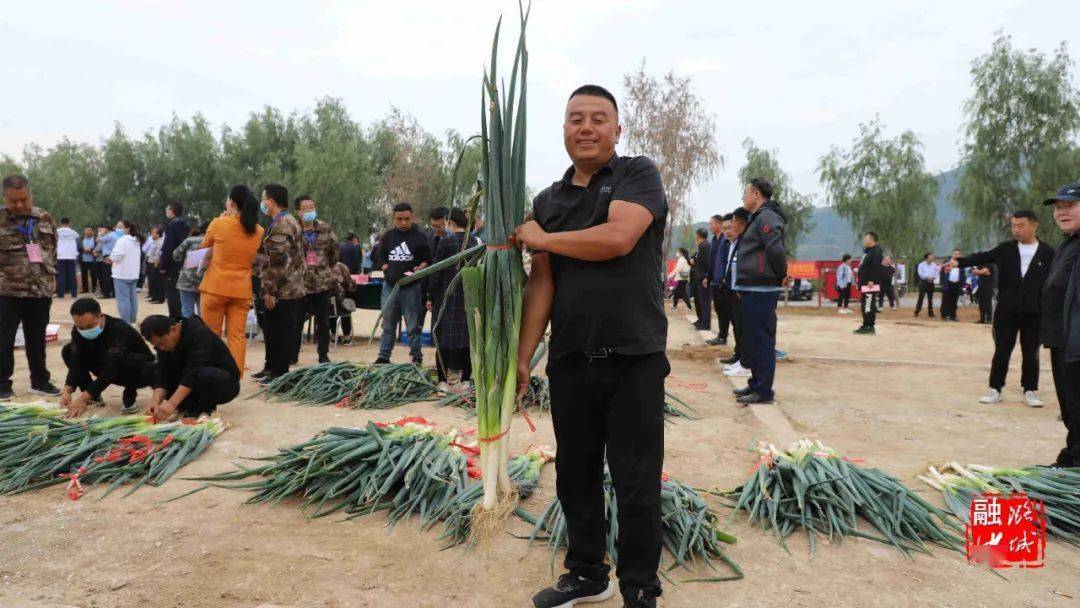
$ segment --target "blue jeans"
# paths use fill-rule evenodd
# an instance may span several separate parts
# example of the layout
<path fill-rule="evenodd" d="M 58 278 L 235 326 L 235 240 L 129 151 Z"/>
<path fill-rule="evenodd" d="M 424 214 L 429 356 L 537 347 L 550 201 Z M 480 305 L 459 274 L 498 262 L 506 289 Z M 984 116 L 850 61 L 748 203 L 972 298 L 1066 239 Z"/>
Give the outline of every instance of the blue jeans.
<path fill-rule="evenodd" d="M 137 311 L 138 305 L 137 300 L 136 287 L 137 279 L 128 280 L 126 279 L 113 279 L 114 287 L 120 319 L 130 324 L 134 325 L 136 321 Z"/>
<path fill-rule="evenodd" d="M 181 316 L 186 319 L 194 314 L 200 314 L 200 293 L 197 291 L 178 290 L 181 303 Z"/>
<path fill-rule="evenodd" d="M 767 398 L 772 398 L 776 364 L 775 353 L 777 319 L 776 310 L 780 292 L 763 292 L 739 291 L 742 316 L 742 323 L 740 351 L 742 365 L 750 369 L 752 374 L 747 387 Z"/>
<path fill-rule="evenodd" d="M 389 359 L 398 336 L 397 331 L 402 315 L 405 320 L 411 358 L 416 362 L 422 361 L 420 316 L 423 306 L 421 295 L 421 287 L 419 282 L 410 284 L 399 289 L 397 294 L 393 300 L 389 300 L 389 296 L 392 289 L 390 285 L 384 282 L 382 286 L 381 300 L 383 307 L 383 316 L 381 324 L 382 332 L 380 342 L 379 357 Z"/>

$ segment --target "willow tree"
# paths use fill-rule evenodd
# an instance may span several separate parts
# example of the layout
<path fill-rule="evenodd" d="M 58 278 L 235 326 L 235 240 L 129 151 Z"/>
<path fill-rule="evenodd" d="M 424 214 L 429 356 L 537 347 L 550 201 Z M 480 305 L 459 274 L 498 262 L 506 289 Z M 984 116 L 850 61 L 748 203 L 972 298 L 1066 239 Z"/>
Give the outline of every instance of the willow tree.
<path fill-rule="evenodd" d="M 1038 203 L 1063 184 L 1077 179 L 1075 139 L 1080 128 L 1080 104 L 1071 76 L 1072 62 L 1064 42 L 1049 56 L 1033 50 L 1024 51 L 1013 49 L 1010 37 L 999 34 L 990 52 L 974 60 L 971 69 L 973 92 L 964 107 L 966 118 L 959 184 L 951 199 L 963 214 L 957 229 L 961 244 L 966 247 L 983 246 L 1004 236 L 1007 214 L 1019 208 L 1033 208 L 1043 216 L 1042 229 L 1049 231 L 1054 227 L 1049 211 Z"/>
<path fill-rule="evenodd" d="M 689 202 L 689 194 L 693 187 L 709 179 L 724 163 L 724 158 L 718 151 L 715 136 L 715 117 L 706 111 L 704 101 L 693 93 L 691 78 L 678 76 L 671 71 L 659 79 L 647 73 L 643 62 L 636 72 L 624 76 L 625 99 L 621 111 L 627 149 L 632 153 L 650 157 L 658 166 L 667 196 L 670 219 L 665 230 L 665 252 L 670 242 L 673 226 L 692 223 L 693 210 Z"/>
<path fill-rule="evenodd" d="M 795 190 L 792 186 L 790 177 L 780 166 L 776 158 L 776 151 L 760 148 L 748 137 L 743 143 L 746 154 L 746 163 L 738 172 L 740 182 L 745 185 L 754 177 L 765 177 L 774 188 L 773 199 L 779 202 L 788 218 L 785 230 L 786 250 L 789 257 L 796 257 L 798 244 L 805 235 L 814 229 L 812 198 Z"/>
<path fill-rule="evenodd" d="M 859 126 L 859 135 L 847 151 L 835 146 L 819 161 L 818 172 L 821 183 L 825 187 L 827 200 L 839 217 L 845 219 L 857 234 L 872 230 L 878 234 L 885 249 L 915 259 L 933 248 L 939 230 L 936 217 L 937 179 L 926 170 L 920 141 L 912 131 L 906 131 L 893 138 L 886 138 L 879 119 Z"/>

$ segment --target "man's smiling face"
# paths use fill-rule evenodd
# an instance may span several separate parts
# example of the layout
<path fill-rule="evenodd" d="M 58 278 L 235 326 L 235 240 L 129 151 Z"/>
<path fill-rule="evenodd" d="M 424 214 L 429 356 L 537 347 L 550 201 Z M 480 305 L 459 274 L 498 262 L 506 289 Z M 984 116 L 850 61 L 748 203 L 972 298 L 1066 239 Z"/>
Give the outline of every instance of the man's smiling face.
<path fill-rule="evenodd" d="M 609 100 L 602 97 L 582 94 L 572 97 L 567 104 L 564 125 L 564 143 L 568 154 L 575 164 L 582 163 L 591 164 L 604 163 L 613 155 L 621 134 L 621 128 L 615 107 Z"/>

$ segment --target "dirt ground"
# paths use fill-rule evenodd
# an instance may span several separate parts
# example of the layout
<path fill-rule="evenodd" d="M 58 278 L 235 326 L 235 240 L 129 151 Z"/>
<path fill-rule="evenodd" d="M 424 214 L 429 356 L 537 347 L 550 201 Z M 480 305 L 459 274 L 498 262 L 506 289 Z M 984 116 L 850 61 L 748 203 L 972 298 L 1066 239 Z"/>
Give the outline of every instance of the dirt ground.
<path fill-rule="evenodd" d="M 382 514 L 350 521 L 307 521 L 293 504 L 247 506 L 242 492 L 214 488 L 168 504 L 159 503 L 198 486 L 180 477 L 226 471 L 238 458 L 263 455 L 306 439 L 326 427 L 419 414 L 446 426 L 472 427 L 461 411 L 418 404 L 378 413 L 302 406 L 242 398 L 220 411 L 229 426 L 204 455 L 163 486 L 97 501 L 98 489 L 77 502 L 68 501 L 61 486 L 0 500 L 0 607 L 328 607 L 525 607 L 532 592 L 552 582 L 549 551 L 508 534 L 479 549 L 441 551 L 435 534 L 404 523 L 389 532 Z M 1041 380 L 1045 409 L 1030 409 L 1018 402 L 1019 352 L 1015 356 L 1003 404 L 987 407 L 976 402 L 985 389 L 992 343 L 988 327 L 972 324 L 974 309 L 964 308 L 959 323 L 913 318 L 909 308 L 882 314 L 875 337 L 852 336 L 858 315 L 840 315 L 830 307 L 780 309 L 779 347 L 789 352 L 789 361 L 777 365 L 777 405 L 738 407 L 715 360 L 726 349 L 706 347 L 681 313 L 671 315 L 669 389 L 697 409 L 701 419 L 668 424 L 665 470 L 695 487 L 733 487 L 742 481 L 756 461 L 752 448 L 759 441 L 782 443 L 806 435 L 891 472 L 938 504 L 935 493 L 913 477 L 929 463 L 949 460 L 1002 465 L 1050 463 L 1065 439 L 1045 355 Z M 792 537 L 788 555 L 771 535 L 736 518 L 724 527 L 740 539 L 728 554 L 742 566 L 747 578 L 737 582 L 666 584 L 663 607 L 763 606 L 1075 606 L 1080 596 L 1080 552 L 1051 538 L 1043 569 L 1005 572 L 1005 579 L 967 566 L 961 555 L 943 550 L 909 560 L 890 548 L 860 539 L 820 546 L 810 560 L 803 534 Z M 535 435 L 518 422 L 512 430 L 513 449 L 554 442 L 549 419 L 540 418 Z M 330 357 L 365 362 L 375 359 L 376 349 L 366 343 L 335 350 Z M 542 489 L 524 506 L 537 511 L 554 495 L 554 468 L 544 471 Z M 62 342 L 70 335 L 69 299 L 53 303 L 53 321 L 63 323 Z M 25 393 L 29 379 L 22 351 L 16 353 L 15 392 Z M 57 384 L 64 378 L 59 343 L 48 347 L 49 365 Z M 370 330 L 375 316 L 367 312 L 353 316 L 360 334 Z M 120 392 L 107 392 L 106 416 L 119 411 Z M 314 347 L 304 346 L 301 364 L 314 363 Z M 256 343 L 247 361 L 262 361 L 262 344 Z M 674 571 L 676 581 L 710 573 Z M 140 303 L 140 317 L 163 308 Z M 240 396 L 255 394 L 255 385 L 246 380 Z M 524 534 L 526 525 L 513 521 L 508 530 Z M 398 347 L 394 360 L 406 360 L 406 351 Z M 714 502 L 724 518 L 730 512 Z M 617 598 L 601 605 L 621 606 Z"/>

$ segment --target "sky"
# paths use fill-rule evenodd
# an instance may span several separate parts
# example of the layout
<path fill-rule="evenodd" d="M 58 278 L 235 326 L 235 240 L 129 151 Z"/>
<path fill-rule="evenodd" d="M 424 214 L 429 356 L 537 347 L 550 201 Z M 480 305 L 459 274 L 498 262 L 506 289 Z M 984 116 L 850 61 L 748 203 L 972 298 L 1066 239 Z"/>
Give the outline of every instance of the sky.
<path fill-rule="evenodd" d="M 604 85 L 621 97 L 623 76 L 642 64 L 657 77 L 670 70 L 692 78 L 692 88 L 715 118 L 724 167 L 690 194 L 697 219 L 736 207 L 742 191 L 736 174 L 745 161 L 744 139 L 773 150 L 798 190 L 826 202 L 815 172 L 819 158 L 835 145 L 849 146 L 860 124 L 879 116 L 889 135 L 912 129 L 923 142 L 927 169 L 937 173 L 957 166 L 972 60 L 988 51 L 999 30 L 1013 36 L 1014 47 L 1049 52 L 1076 31 L 1080 2 L 1032 0 L 741 3 L 689 0 L 534 0 L 528 31 L 529 61 L 527 180 L 535 191 L 558 179 L 569 164 L 561 139 L 562 114 L 568 93 L 584 82 Z M 441 135 L 448 129 L 470 134 L 478 131 L 480 81 L 497 18 L 506 15 L 505 57 L 517 35 L 517 3 L 512 0 L 412 1 L 111 1 L 18 3 L 18 10 L 0 10 L 0 36 L 6 53 L 0 65 L 0 153 L 20 158 L 25 144 L 53 145 L 62 137 L 98 144 L 119 121 L 132 135 L 199 112 L 219 128 L 225 124 L 237 126 L 265 105 L 305 112 L 326 95 L 343 99 L 353 119 L 371 125 L 394 107 L 411 113 L 428 131 Z"/>

